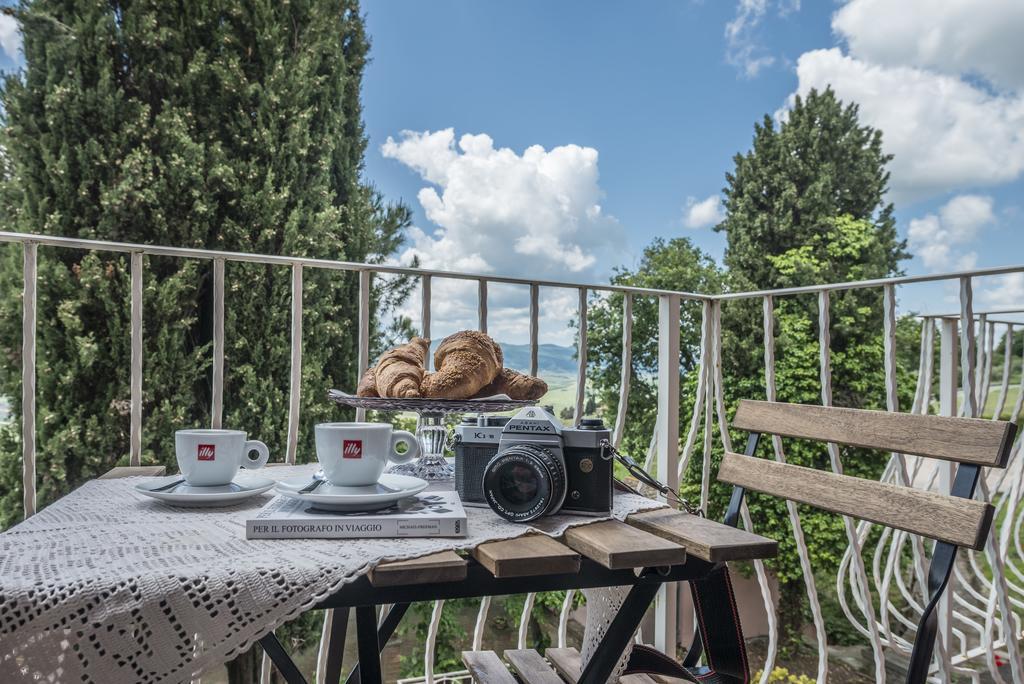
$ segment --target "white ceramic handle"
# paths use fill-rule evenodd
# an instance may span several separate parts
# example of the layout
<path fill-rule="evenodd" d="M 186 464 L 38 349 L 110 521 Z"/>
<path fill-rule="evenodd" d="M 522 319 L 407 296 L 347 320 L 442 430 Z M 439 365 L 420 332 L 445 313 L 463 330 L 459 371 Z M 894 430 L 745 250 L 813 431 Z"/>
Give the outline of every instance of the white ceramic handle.
<path fill-rule="evenodd" d="M 394 431 L 391 436 L 390 459 L 393 463 L 401 464 L 409 462 L 419 456 L 420 448 L 418 441 L 414 435 L 407 431 Z M 399 453 L 396 449 L 397 443 L 406 443 L 407 449 L 405 453 Z"/>
<path fill-rule="evenodd" d="M 264 443 L 258 440 L 250 440 L 245 442 L 245 456 L 240 466 L 247 469 L 259 469 L 266 465 L 269 459 L 269 449 Z M 257 458 L 253 459 L 251 455 L 253 451 L 258 453 Z"/>

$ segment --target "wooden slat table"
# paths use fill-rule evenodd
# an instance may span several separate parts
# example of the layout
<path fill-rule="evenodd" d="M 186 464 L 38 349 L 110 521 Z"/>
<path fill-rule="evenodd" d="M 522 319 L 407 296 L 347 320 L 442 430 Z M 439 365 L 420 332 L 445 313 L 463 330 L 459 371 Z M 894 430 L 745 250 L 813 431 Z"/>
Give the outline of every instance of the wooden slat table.
<path fill-rule="evenodd" d="M 558 681 L 555 671 L 582 684 L 596 684 L 604 682 L 662 584 L 704 577 L 720 561 L 774 557 L 778 546 L 771 540 L 708 520 L 665 508 L 630 515 L 625 522 L 600 521 L 569 528 L 561 539 L 538 534 L 480 544 L 463 555 L 450 550 L 401 561 L 384 562 L 346 585 L 315 608 L 340 610 L 331 624 L 334 649 L 327 661 L 326 682 L 337 684 L 342 678 L 342 653 L 349 610 L 355 609 L 359 659 L 346 681 L 368 683 L 381 682 L 380 654 L 412 602 L 616 586 L 631 586 L 630 592 L 588 666 L 581 672 L 578 652 L 549 648 L 546 659 L 533 650 L 505 651 L 504 656 L 522 681 L 546 684 Z M 494 652 L 464 653 L 466 665 L 480 682 L 512 682 L 517 681 Z M 272 631 L 259 641 L 289 684 L 305 684 L 304 678 Z M 103 478 L 162 475 L 162 467 L 115 468 Z M 650 677 L 632 676 L 625 684 L 650 684 Z M 378 625 L 376 606 L 392 606 Z"/>
<path fill-rule="evenodd" d="M 611 654 L 622 652 L 662 583 L 703 577 L 718 561 L 774 557 L 778 546 L 771 540 L 711 521 L 666 509 L 631 515 L 625 522 L 601 521 L 570 528 L 561 539 L 532 533 L 515 539 L 483 543 L 462 555 L 452 552 L 437 553 L 417 559 L 382 563 L 366 576 L 358 578 L 321 603 L 317 608 L 355 609 L 360 660 L 345 681 L 379 682 L 380 674 L 379 656 L 411 602 L 612 586 L 632 586 L 630 595 L 586 671 L 580 672 L 579 654 L 552 652 L 546 654 L 554 669 L 536 651 L 508 651 L 503 654 L 521 681 L 546 683 L 560 680 L 554 670 L 576 667 L 572 680 L 587 684 L 603 683 L 614 664 Z M 465 652 L 464 660 L 473 677 L 482 682 L 517 682 L 495 652 Z M 330 659 L 325 680 L 331 684 L 342 681 L 342 662 L 336 657 Z M 392 605 L 382 623 L 377 624 L 375 605 Z M 288 656 L 271 642 L 268 651 L 275 660 Z M 634 675 L 626 684 L 650 684 L 651 678 Z M 344 621 L 335 617 L 339 640 L 344 642 Z M 288 662 L 283 660 L 278 669 L 289 671 Z M 298 684 L 302 678 L 287 678 L 290 684 Z"/>

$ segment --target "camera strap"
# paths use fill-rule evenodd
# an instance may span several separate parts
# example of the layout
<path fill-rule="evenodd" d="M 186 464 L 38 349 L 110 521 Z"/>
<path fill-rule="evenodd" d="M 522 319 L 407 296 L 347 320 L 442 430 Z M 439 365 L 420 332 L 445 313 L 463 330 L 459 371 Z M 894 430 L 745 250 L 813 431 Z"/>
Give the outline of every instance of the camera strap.
<path fill-rule="evenodd" d="M 614 460 L 621 464 L 633 477 L 643 484 L 654 489 L 677 507 L 692 515 L 703 516 L 703 511 L 679 495 L 678 491 L 661 482 L 645 471 L 633 458 L 614 447 L 609 440 L 605 439 L 601 441 L 602 457 L 608 460 Z M 620 481 L 623 486 L 635 493 L 640 494 L 634 488 Z"/>

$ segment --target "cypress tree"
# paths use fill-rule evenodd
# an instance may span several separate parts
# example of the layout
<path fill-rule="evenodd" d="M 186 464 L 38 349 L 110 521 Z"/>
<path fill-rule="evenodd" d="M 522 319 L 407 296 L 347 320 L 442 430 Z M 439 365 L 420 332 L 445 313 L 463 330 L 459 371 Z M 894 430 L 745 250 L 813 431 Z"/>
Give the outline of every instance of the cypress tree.
<path fill-rule="evenodd" d="M 8 230 L 130 242 L 377 262 L 398 248 L 410 216 L 403 206 L 387 206 L 361 176 L 366 140 L 361 119 L 360 86 L 369 46 L 356 0 L 258 0 L 242 3 L 226 0 L 25 0 L 16 10 L 24 35 L 25 67 L 2 84 L 4 173 L 0 201 Z M 45 248 L 40 248 L 38 335 L 38 487 L 41 506 L 114 465 L 127 463 L 129 444 L 129 261 L 126 255 Z M 174 464 L 173 430 L 208 424 L 210 412 L 210 297 L 212 270 L 210 262 L 145 257 L 143 463 Z M 268 443 L 277 461 L 284 457 L 288 414 L 290 269 L 228 262 L 226 269 L 225 427 L 241 428 Z M 299 461 L 312 460 L 312 424 L 339 415 L 323 398 L 326 388 L 355 386 L 358 277 L 342 272 L 304 269 L 304 352 Z M 0 264 L 0 344 L 10 362 L 0 373 L 0 391 L 12 400 L 12 418 L 0 436 L 0 528 L 21 517 L 20 447 L 21 255 L 15 245 Z M 375 292 L 375 302 L 390 302 L 402 295 L 401 283 Z"/>

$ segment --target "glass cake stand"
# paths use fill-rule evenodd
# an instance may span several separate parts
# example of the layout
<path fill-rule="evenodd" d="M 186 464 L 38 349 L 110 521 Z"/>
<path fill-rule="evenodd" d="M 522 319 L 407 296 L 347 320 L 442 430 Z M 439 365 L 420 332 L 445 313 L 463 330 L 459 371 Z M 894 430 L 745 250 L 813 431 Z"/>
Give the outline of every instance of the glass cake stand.
<path fill-rule="evenodd" d="M 413 412 L 418 415 L 416 435 L 420 446 L 420 457 L 409 463 L 392 466 L 387 472 L 413 476 L 429 481 L 451 480 L 454 476 L 454 468 L 444 457 L 448 434 L 443 417 L 448 414 L 510 411 L 537 404 L 535 400 L 513 400 L 503 396 L 462 400 L 419 398 L 400 398 L 359 397 L 336 390 L 329 390 L 328 398 L 338 404 L 368 410 Z"/>

